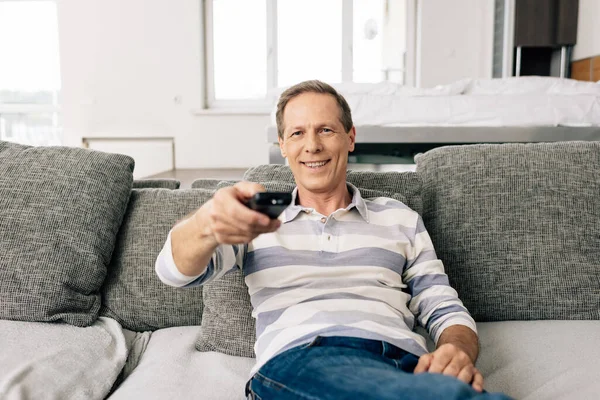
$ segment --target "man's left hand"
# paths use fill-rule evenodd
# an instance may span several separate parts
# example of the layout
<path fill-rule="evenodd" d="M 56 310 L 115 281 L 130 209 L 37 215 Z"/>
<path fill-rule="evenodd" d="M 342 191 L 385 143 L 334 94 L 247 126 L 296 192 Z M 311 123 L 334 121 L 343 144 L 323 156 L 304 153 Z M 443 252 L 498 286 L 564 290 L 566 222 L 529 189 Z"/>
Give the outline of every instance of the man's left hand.
<path fill-rule="evenodd" d="M 474 389 L 480 392 L 483 390 L 483 375 L 477 370 L 468 354 L 457 346 L 450 343 L 439 346 L 434 352 L 426 354 L 420 357 L 417 365 L 414 371 L 415 374 L 426 372 L 433 373 L 440 373 L 446 375 L 455 377 L 468 384 L 471 384 Z"/>

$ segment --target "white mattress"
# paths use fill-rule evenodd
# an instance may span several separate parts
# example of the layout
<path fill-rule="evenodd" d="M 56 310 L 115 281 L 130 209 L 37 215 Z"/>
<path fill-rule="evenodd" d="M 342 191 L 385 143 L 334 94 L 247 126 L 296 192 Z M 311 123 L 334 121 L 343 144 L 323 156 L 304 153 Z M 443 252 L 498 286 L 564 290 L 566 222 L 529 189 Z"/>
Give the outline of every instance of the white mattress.
<path fill-rule="evenodd" d="M 401 127 L 426 126 L 517 127 L 546 127 L 550 126 L 595 127 L 600 126 L 600 83 L 585 82 L 562 78 L 533 76 L 498 79 L 464 79 L 450 84 L 427 89 L 410 87 L 388 82 L 383 82 L 376 84 L 333 84 L 336 88 L 347 100 L 351 108 L 355 125 L 360 126 Z M 272 124 L 275 125 L 275 110 L 272 111 Z M 274 109 L 277 96 L 273 96 Z M 272 94 L 280 94 L 282 89 Z"/>
<path fill-rule="evenodd" d="M 600 96 L 590 95 L 566 95 L 531 94 L 527 95 L 470 95 L 414 97 L 359 95 L 348 96 L 347 100 L 352 110 L 355 125 L 400 126 L 492 126 L 496 127 L 509 126 L 600 126 Z"/>
<path fill-rule="evenodd" d="M 349 94 L 345 96 L 352 111 L 353 121 L 356 126 L 410 127 L 415 126 L 468 126 L 503 127 L 564 126 L 581 127 L 600 126 L 600 95 L 585 94 L 581 95 L 531 94 L 420 96 L 401 96 L 362 94 Z M 271 121 L 275 125 L 274 112 Z"/>

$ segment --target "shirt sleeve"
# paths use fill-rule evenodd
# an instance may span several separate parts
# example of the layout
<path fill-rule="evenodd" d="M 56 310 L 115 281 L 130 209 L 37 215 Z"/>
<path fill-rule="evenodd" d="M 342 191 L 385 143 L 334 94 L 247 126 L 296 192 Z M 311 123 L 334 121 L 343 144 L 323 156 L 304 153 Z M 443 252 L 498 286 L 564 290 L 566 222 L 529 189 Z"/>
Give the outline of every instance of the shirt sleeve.
<path fill-rule="evenodd" d="M 170 231 L 164 245 L 156 260 L 155 267 L 156 273 L 161 281 L 168 285 L 178 287 L 190 287 L 203 285 L 219 278 L 235 268 L 241 269 L 247 245 L 220 245 L 213 254 L 206 269 L 202 274 L 194 276 L 188 276 L 181 273 L 175 264 L 172 253 L 171 240 L 171 233 Z"/>
<path fill-rule="evenodd" d="M 403 273 L 403 281 L 407 284 L 411 299 L 409 303 L 409 308 L 416 317 L 420 325 L 426 328 L 436 345 L 443 331 L 447 328 L 454 325 L 465 325 L 477 333 L 475 322 L 459 298 L 457 293 L 450 285 L 442 261 L 437 258 L 432 242 L 420 216 L 418 216 L 413 244 Z"/>

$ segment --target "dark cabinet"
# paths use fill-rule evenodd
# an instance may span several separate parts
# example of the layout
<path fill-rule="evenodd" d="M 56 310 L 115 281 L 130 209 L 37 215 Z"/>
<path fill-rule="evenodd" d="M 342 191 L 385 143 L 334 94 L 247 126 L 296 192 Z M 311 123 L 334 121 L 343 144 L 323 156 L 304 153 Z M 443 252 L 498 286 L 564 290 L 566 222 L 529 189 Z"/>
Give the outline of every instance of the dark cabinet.
<path fill-rule="evenodd" d="M 579 0 L 558 0 L 557 15 L 556 44 L 561 46 L 566 45 L 572 46 L 576 44 L 577 38 L 578 16 L 578 10 Z"/>
<path fill-rule="evenodd" d="M 566 45 L 574 45 L 576 41 L 578 10 L 578 6 L 579 0 L 515 0 L 515 19 L 514 42 L 514 47 L 556 47 Z"/>
<path fill-rule="evenodd" d="M 579 0 L 515 0 L 514 29 L 514 66 L 513 73 L 518 76 L 523 75 L 558 76 L 564 77 L 568 75 L 568 70 L 571 51 L 571 47 L 576 44 Z"/>

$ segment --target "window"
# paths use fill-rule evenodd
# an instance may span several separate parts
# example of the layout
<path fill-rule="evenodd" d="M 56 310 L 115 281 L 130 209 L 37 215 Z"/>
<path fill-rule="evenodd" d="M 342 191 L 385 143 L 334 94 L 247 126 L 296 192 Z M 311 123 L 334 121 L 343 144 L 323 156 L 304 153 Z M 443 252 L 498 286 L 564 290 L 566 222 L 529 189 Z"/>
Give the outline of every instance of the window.
<path fill-rule="evenodd" d="M 0 0 L 0 49 L 2 62 L 0 62 L 0 140 L 5 140 L 34 145 L 58 145 L 61 141 L 61 125 L 58 105 L 60 89 L 57 16 L 56 3 L 52 1 L 8 1 Z"/>
<path fill-rule="evenodd" d="M 288 86 L 309 79 L 318 79 L 331 83 L 349 82 L 372 83 L 384 81 L 405 82 L 405 62 L 407 50 L 407 18 L 410 0 L 206 0 L 206 5 L 207 107 L 267 106 L 269 94 L 275 88 Z"/>

